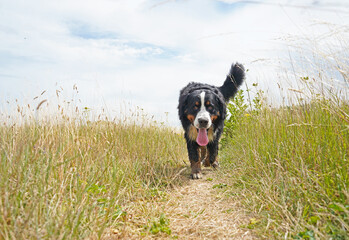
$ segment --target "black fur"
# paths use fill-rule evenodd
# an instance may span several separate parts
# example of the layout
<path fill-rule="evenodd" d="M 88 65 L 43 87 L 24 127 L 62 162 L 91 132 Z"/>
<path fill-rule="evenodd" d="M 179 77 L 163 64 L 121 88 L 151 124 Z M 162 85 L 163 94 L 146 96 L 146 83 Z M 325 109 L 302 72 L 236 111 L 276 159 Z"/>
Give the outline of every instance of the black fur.
<path fill-rule="evenodd" d="M 206 155 L 200 157 L 200 151 L 207 153 L 207 161 L 205 165 L 210 165 L 214 167 L 218 166 L 217 158 L 218 152 L 218 143 L 223 131 L 224 125 L 224 121 L 226 117 L 226 103 L 235 95 L 245 78 L 245 71 L 243 65 L 238 63 L 232 64 L 231 68 L 222 86 L 218 87 L 206 84 L 192 82 L 190 83 L 180 91 L 178 110 L 180 119 L 185 132 L 185 137 L 187 144 L 188 154 L 192 169 L 192 178 L 201 178 L 201 169 L 199 161 L 205 159 Z M 210 103 L 209 107 L 205 105 L 206 110 L 210 115 L 213 120 L 211 126 L 212 136 L 208 144 L 204 147 L 208 151 L 202 151 L 203 147 L 200 147 L 196 141 L 190 136 L 193 125 L 193 119 L 199 111 L 195 104 L 199 102 L 200 94 L 204 91 L 205 93 L 205 102 Z"/>
<path fill-rule="evenodd" d="M 242 64 L 237 63 L 232 65 L 229 74 L 228 74 L 224 83 L 219 89 L 222 93 L 226 102 L 229 101 L 230 98 L 234 96 L 237 91 L 239 87 L 242 83 L 245 77 L 245 70 Z"/>

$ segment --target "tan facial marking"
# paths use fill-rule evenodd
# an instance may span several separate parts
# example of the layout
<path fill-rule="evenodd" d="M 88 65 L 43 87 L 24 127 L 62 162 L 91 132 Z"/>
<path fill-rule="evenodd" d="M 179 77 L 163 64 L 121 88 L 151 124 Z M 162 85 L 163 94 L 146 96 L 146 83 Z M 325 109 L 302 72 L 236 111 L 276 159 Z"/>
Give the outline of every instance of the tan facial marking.
<path fill-rule="evenodd" d="M 188 113 L 187 118 L 190 122 L 193 122 L 195 118 L 195 116 L 190 114 L 189 114 Z"/>

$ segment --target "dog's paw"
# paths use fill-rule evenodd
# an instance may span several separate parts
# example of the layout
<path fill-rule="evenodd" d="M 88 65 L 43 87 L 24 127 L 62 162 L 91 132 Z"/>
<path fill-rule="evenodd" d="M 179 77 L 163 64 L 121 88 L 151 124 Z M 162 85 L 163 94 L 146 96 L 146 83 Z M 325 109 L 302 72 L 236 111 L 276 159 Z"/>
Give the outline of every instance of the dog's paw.
<path fill-rule="evenodd" d="M 211 164 L 214 169 L 220 168 L 219 167 L 219 165 L 218 161 L 216 161 Z"/>
<path fill-rule="evenodd" d="M 202 173 L 200 172 L 198 173 L 192 173 L 191 176 L 192 179 L 202 179 Z"/>
<path fill-rule="evenodd" d="M 210 167 L 211 165 L 209 161 L 205 160 L 203 160 L 202 163 L 204 167 Z"/>

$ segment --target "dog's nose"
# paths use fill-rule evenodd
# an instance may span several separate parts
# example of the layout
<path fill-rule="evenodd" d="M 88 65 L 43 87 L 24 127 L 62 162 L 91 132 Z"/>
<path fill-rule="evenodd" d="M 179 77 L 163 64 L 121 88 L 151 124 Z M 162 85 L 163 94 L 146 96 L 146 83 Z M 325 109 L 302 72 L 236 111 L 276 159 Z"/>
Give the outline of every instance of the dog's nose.
<path fill-rule="evenodd" d="M 208 120 L 204 118 L 199 118 L 198 121 L 200 126 L 202 127 L 206 127 L 208 123 Z"/>

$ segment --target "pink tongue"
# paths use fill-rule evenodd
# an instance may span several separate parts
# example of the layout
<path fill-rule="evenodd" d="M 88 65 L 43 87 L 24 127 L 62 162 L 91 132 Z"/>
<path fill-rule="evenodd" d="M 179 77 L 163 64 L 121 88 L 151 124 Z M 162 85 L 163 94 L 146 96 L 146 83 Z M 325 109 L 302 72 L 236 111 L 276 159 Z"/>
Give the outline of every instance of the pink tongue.
<path fill-rule="evenodd" d="M 206 129 L 199 129 L 198 135 L 196 141 L 200 146 L 206 146 L 208 143 L 209 142 Z"/>

